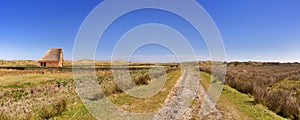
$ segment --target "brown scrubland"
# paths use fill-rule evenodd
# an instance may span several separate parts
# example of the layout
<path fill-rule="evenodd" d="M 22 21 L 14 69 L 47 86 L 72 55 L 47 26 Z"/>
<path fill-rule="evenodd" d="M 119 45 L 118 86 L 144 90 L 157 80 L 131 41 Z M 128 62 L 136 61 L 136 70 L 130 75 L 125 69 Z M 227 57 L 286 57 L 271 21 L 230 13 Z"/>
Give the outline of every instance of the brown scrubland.
<path fill-rule="evenodd" d="M 255 97 L 255 103 L 261 103 L 265 105 L 278 114 L 285 117 L 292 119 L 300 119 L 300 64 L 296 63 L 275 63 L 253 62 L 232 62 L 227 64 L 227 72 L 225 82 L 228 85 L 243 93 L 249 94 Z M 211 62 L 200 62 L 200 70 L 211 73 L 210 65 L 211 67 Z"/>

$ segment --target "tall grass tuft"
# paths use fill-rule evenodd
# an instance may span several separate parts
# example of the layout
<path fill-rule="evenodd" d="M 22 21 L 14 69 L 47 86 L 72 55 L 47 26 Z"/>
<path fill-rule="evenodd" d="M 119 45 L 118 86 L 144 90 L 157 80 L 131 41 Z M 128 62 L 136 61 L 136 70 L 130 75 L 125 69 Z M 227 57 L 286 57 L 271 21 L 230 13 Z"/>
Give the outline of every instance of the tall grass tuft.
<path fill-rule="evenodd" d="M 63 114 L 61 113 L 65 111 L 67 106 L 67 102 L 66 98 L 64 98 L 55 103 L 49 104 L 51 105 L 46 105 L 42 106 L 41 110 L 39 114 L 39 115 L 41 118 L 42 119 L 49 119 L 56 116 Z"/>
<path fill-rule="evenodd" d="M 8 114 L 3 111 L 5 110 L 1 110 L 0 113 L 0 120 L 10 120 L 10 116 L 8 116 Z"/>

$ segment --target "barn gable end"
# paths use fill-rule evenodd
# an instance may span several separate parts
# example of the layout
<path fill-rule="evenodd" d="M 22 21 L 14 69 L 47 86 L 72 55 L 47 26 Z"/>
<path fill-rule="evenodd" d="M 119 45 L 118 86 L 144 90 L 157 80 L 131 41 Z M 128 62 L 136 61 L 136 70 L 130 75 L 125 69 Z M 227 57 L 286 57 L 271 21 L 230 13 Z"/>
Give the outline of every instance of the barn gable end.
<path fill-rule="evenodd" d="M 62 67 L 63 65 L 63 56 L 62 49 L 60 48 L 52 48 L 50 49 L 42 56 L 40 60 L 39 59 L 37 64 L 38 66 L 47 67 Z"/>

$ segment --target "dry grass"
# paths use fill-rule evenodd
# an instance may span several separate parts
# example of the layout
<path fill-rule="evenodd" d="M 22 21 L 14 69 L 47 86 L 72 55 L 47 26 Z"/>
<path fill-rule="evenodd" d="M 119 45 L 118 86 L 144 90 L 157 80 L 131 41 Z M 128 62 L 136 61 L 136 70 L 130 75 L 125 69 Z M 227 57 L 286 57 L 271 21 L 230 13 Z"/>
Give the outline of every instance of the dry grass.
<path fill-rule="evenodd" d="M 13 88 L 7 88 L 4 90 L 0 92 L 0 111 L 6 115 L 12 117 L 13 115 L 13 119 L 23 119 L 27 118 L 34 119 L 47 118 L 59 115 L 64 111 L 67 105 L 67 104 L 72 103 L 75 101 L 79 101 L 79 98 L 77 98 L 74 87 L 72 83 L 68 83 L 64 86 L 62 86 L 58 87 L 55 83 L 48 83 L 46 84 L 33 87 Z"/>
<path fill-rule="evenodd" d="M 71 72 L 58 71 L 48 70 L 36 71 L 38 70 L 0 70 L 0 85 L 0 119 L 44 119 L 69 119 L 70 117 L 73 119 L 94 119 L 87 111 L 83 105 L 75 92 L 75 87 L 73 83 L 73 77 Z M 99 79 L 101 85 L 107 86 L 107 88 L 104 88 L 108 95 L 115 95 L 123 91 L 115 91 L 117 87 L 115 84 L 109 82 L 114 81 L 110 70 L 104 70 L 102 71 L 97 71 L 96 73 Z M 136 82 L 140 84 L 146 84 L 148 80 L 148 77 L 145 77 L 148 73 L 142 70 L 135 70 L 131 72 L 132 77 L 134 77 Z M 96 95 L 95 99 L 101 98 L 101 95 Z"/>
<path fill-rule="evenodd" d="M 167 74 L 167 79 L 164 87 L 159 93 L 154 96 L 147 98 L 143 99 L 130 96 L 124 93 L 113 95 L 109 97 L 110 100 L 119 107 L 127 111 L 133 112 L 142 113 L 152 112 L 158 110 L 162 105 L 167 96 L 176 83 L 176 82 L 179 78 L 181 75 L 181 71 L 179 70 L 175 71 L 173 71 Z"/>
<path fill-rule="evenodd" d="M 112 73 L 110 72 L 106 72 L 108 73 L 102 73 L 107 75 L 103 76 L 101 74 L 98 78 L 99 83 L 101 86 L 106 96 L 109 96 L 113 94 L 121 93 L 123 92 L 117 85 L 114 80 L 114 77 Z M 129 72 L 131 73 L 130 74 L 132 79 L 135 83 L 137 85 L 146 85 L 150 83 L 151 81 L 150 75 L 148 71 L 149 70 L 133 70 Z M 151 74 L 154 75 L 151 77 L 156 78 L 163 76 L 164 75 L 162 72 L 158 71 L 155 71 Z M 129 85 L 128 84 L 127 89 L 131 89 L 134 85 Z M 171 72 L 176 70 L 178 69 L 174 69 L 170 70 L 167 70 L 167 72 Z M 97 96 L 101 96 L 103 95 L 99 95 Z"/>
<path fill-rule="evenodd" d="M 269 120 L 280 120 L 285 119 L 277 115 L 271 111 L 267 108 L 260 104 L 256 104 L 253 97 L 246 94 L 241 93 L 234 89 L 226 85 L 225 85 L 223 89 L 222 93 L 216 105 L 218 109 L 222 110 L 222 115 L 223 115 L 222 119 L 229 120 L 242 120 L 240 119 L 247 120 L 257 119 L 262 120 L 260 119 Z M 200 82 L 206 90 L 208 89 L 209 85 L 215 78 L 212 76 L 206 73 L 201 72 L 200 74 L 201 78 Z"/>
<path fill-rule="evenodd" d="M 15 75 L 9 75 L 1 76 L 0 79 L 0 87 L 6 87 L 21 86 L 25 84 L 31 85 L 34 84 L 38 84 L 42 82 L 47 83 L 45 82 L 53 81 L 57 81 L 70 80 L 73 78 L 73 74 L 71 72 L 59 73 L 49 73 L 41 72 L 40 74 L 34 73 L 30 73 Z"/>
<path fill-rule="evenodd" d="M 0 66 L 36 66 L 37 65 L 37 61 L 33 60 L 0 60 Z"/>
<path fill-rule="evenodd" d="M 63 113 L 66 109 L 67 105 L 67 99 L 63 98 L 64 99 L 58 100 L 58 102 L 53 103 L 49 105 L 45 105 L 41 107 L 39 114 L 40 118 L 43 119 L 49 119 L 62 114 L 62 111 Z"/>
<path fill-rule="evenodd" d="M 53 70 L 53 71 L 37 70 L 23 70 L 7 69 L 0 69 L 0 76 L 16 76 L 24 74 L 43 74 L 47 72 L 50 73 L 58 73 L 58 71 Z"/>
<path fill-rule="evenodd" d="M 39 73 L 35 73 L 38 71 L 33 71 L 27 70 L 23 71 L 13 70 L 2 70 L 1 73 L 6 75 L 0 76 L 0 119 L 22 119 L 26 120 L 33 119 L 44 119 L 55 116 L 60 115 L 65 109 L 67 105 L 74 102 L 79 100 L 76 95 L 71 72 L 51 71 L 46 71 Z M 13 74 L 7 74 L 7 71 L 15 73 Z"/>
<path fill-rule="evenodd" d="M 11 118 L 12 117 L 8 116 L 8 114 L 3 111 L 5 110 L 1 110 L 0 113 L 0 120 L 10 120 Z"/>
<path fill-rule="evenodd" d="M 292 119 L 300 119 L 300 74 L 300 64 L 294 63 L 285 64 L 275 63 L 244 62 L 244 63 L 233 62 L 228 64 L 226 80 L 226 84 L 236 89 L 241 92 L 253 95 L 256 103 L 261 103 L 267 106 L 275 112 L 280 115 Z M 202 71 L 210 72 L 209 64 L 208 66 L 202 65 L 201 68 Z"/>

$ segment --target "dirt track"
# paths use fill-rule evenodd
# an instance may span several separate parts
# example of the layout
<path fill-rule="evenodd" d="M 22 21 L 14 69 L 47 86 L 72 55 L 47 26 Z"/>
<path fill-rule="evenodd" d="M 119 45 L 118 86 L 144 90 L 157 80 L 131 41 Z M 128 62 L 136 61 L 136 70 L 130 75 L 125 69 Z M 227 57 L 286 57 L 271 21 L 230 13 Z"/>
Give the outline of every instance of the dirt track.
<path fill-rule="evenodd" d="M 182 75 L 171 92 L 166 99 L 164 107 L 158 111 L 158 112 L 153 119 L 156 120 L 160 119 L 158 120 L 165 119 L 163 120 L 176 119 L 186 120 L 193 119 L 221 119 L 222 115 L 220 111 L 214 106 L 212 102 L 208 99 L 208 102 L 204 102 L 206 96 L 206 92 L 202 86 L 199 82 L 198 72 L 195 71 L 190 69 L 185 69 Z M 193 101 L 193 97 L 194 99 L 195 97 L 194 102 Z M 194 104 L 191 103 L 193 102 Z M 202 108 L 201 107 L 202 104 Z"/>

